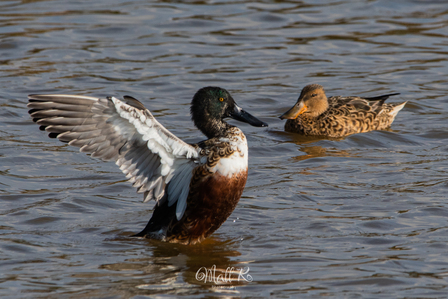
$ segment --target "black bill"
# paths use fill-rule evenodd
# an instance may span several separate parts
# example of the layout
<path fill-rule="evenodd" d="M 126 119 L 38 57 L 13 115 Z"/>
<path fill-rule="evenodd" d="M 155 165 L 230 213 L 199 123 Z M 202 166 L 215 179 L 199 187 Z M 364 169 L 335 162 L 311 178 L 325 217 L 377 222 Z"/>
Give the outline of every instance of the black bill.
<path fill-rule="evenodd" d="M 239 121 L 245 122 L 253 126 L 258 127 L 268 127 L 268 124 L 258 119 L 242 109 L 237 105 L 235 104 L 234 110 L 230 112 L 229 118 L 230 117 Z"/>

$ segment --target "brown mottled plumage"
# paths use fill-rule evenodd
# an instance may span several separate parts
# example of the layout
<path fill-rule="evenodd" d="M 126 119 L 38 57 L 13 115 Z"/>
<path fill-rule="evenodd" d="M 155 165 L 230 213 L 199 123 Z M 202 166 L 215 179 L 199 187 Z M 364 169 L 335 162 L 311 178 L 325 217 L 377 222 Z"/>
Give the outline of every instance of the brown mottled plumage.
<path fill-rule="evenodd" d="M 352 134 L 385 129 L 391 125 L 396 115 L 404 106 L 406 102 L 398 104 L 385 104 L 384 102 L 389 96 L 398 95 L 398 93 L 384 95 L 376 97 L 363 97 L 351 96 L 347 97 L 337 96 L 327 98 L 324 90 L 322 86 L 317 84 L 312 84 L 304 87 L 296 104 L 279 118 L 283 119 L 287 119 L 285 126 L 285 131 L 307 135 L 315 135 L 333 137 L 342 137 Z"/>
<path fill-rule="evenodd" d="M 197 128 L 210 139 L 194 144 L 187 144 L 168 131 L 154 117 L 138 100 L 126 95 L 123 101 L 113 97 L 102 98 L 68 95 L 29 95 L 29 106 L 32 119 L 52 136 L 79 148 L 81 152 L 90 153 L 92 157 L 114 161 L 120 168 L 139 193 L 144 193 L 144 202 L 153 199 L 157 202 L 152 216 L 145 229 L 135 236 L 185 244 L 194 244 L 202 241 L 222 225 L 235 208 L 244 189 L 248 172 L 248 150 L 246 137 L 240 129 L 224 121 L 227 116 L 259 127 L 268 126 L 240 108 L 226 90 L 218 87 L 206 87 L 201 89 L 194 95 L 191 105 L 192 119 Z"/>

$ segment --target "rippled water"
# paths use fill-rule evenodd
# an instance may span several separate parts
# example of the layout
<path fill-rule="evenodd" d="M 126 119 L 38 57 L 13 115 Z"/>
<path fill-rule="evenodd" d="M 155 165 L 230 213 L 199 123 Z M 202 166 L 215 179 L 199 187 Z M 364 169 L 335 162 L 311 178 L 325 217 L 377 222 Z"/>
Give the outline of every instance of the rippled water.
<path fill-rule="evenodd" d="M 222 296 L 251 298 L 272 297 L 290 298 L 323 296 L 352 298 L 443 297 L 448 293 L 448 202 L 448 161 L 448 84 L 448 11 L 445 1 L 257 1 L 42 1 L 0 1 L 0 218 L 0 295 L 5 298 L 59 298 L 63 297 L 126 298 L 162 297 L 209 298 Z M 209 239 L 197 246 L 183 246 L 129 238 L 147 224 L 153 203 L 144 204 L 114 164 L 94 160 L 72 148 L 47 138 L 29 118 L 26 107 L 27 95 L 33 93 L 64 93 L 100 96 L 129 94 L 141 100 L 168 129 L 190 143 L 203 139 L 189 119 L 189 101 L 196 90 L 209 84 L 227 88 L 241 106 L 271 125 L 267 130 L 240 124 L 250 142 L 249 179 L 239 205 L 225 224 Z M 302 87 L 309 83 L 323 84 L 328 95 L 358 95 L 373 96 L 384 93 L 401 92 L 392 102 L 409 101 L 389 130 L 356 135 L 341 139 L 307 138 L 283 132 L 284 122 L 277 117 L 294 103 Z M 215 281 L 209 275 L 206 284 L 202 275 L 216 267 Z"/>

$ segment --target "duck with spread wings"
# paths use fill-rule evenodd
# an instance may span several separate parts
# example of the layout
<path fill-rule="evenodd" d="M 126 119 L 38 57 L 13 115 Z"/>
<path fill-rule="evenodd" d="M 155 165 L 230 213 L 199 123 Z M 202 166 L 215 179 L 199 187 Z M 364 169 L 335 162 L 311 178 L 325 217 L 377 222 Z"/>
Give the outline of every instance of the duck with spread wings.
<path fill-rule="evenodd" d="M 240 129 L 227 123 L 224 119 L 229 117 L 259 127 L 266 127 L 267 125 L 242 109 L 237 105 L 228 91 L 218 87 L 204 87 L 195 94 L 191 103 L 191 116 L 196 127 L 207 136 L 207 140 L 194 144 L 187 144 L 164 128 L 139 101 L 126 95 L 122 101 L 114 97 L 100 98 L 71 95 L 29 95 L 29 112 L 34 121 L 52 137 L 80 148 L 81 152 L 89 153 L 92 157 L 115 162 L 140 194 L 144 193 L 144 202 L 154 199 L 156 203 L 152 216 L 147 225 L 137 236 L 169 242 L 188 244 L 194 244 L 200 242 L 219 228 L 234 210 L 244 189 L 248 174 L 248 149 L 246 137 Z"/>

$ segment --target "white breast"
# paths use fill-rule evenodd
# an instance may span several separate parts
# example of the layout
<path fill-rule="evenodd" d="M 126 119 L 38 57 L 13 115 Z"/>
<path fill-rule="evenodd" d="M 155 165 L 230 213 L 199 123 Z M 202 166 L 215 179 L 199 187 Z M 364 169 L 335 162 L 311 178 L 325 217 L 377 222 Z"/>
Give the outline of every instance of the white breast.
<path fill-rule="evenodd" d="M 245 137 L 241 132 L 241 134 L 233 136 L 230 138 L 223 139 L 223 141 L 231 142 L 230 143 L 234 152 L 232 155 L 226 158 L 221 158 L 217 164 L 213 167 L 213 171 L 222 174 L 223 176 L 232 177 L 233 175 L 242 171 L 246 171 L 248 166 L 248 149 L 247 142 Z"/>

